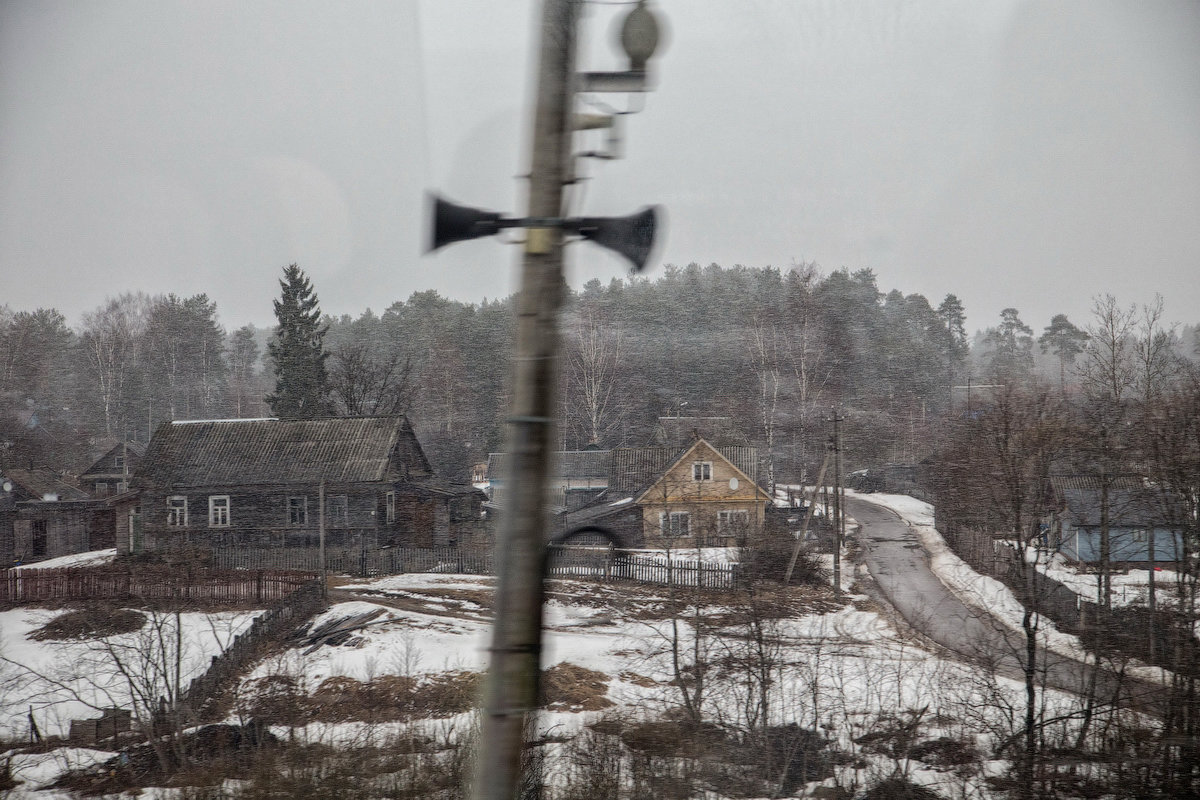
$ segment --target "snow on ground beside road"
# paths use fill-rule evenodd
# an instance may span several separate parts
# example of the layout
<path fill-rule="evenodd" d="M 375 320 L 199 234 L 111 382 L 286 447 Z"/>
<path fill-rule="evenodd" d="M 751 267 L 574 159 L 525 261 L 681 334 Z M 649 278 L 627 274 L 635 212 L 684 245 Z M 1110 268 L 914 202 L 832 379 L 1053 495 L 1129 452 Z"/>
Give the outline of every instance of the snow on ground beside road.
<path fill-rule="evenodd" d="M 50 569 L 100 566 L 111 563 L 115 560 L 116 554 L 115 548 L 107 549 L 67 555 L 20 567 L 20 571 L 43 569 Z"/>
<path fill-rule="evenodd" d="M 37 640 L 28 636 L 70 609 L 16 608 L 0 612 L 0 653 L 6 661 L 0 662 L 0 683 L 0 737 L 25 737 L 29 735 L 27 710 L 30 705 L 42 735 L 66 735 L 71 719 L 98 718 L 98 708 L 108 706 L 131 707 L 131 687 L 121 676 L 116 662 L 99 639 Z M 211 657 L 222 651 L 262 610 L 242 612 L 185 612 L 180 615 L 183 642 L 182 679 L 184 686 L 208 667 Z M 152 630 L 149 621 L 140 631 L 107 637 L 132 665 L 135 680 L 146 673 L 137 663 L 139 654 L 153 652 L 147 641 Z M 174 614 L 160 614 L 171 633 L 167 640 L 174 641 Z"/>
<path fill-rule="evenodd" d="M 996 618 L 1014 631 L 1022 631 L 1022 621 L 1025 610 L 1009 588 L 1000 581 L 975 571 L 952 551 L 941 535 L 933 526 L 933 505 L 908 496 L 877 493 L 858 493 L 847 489 L 848 495 L 891 509 L 914 528 L 923 546 L 929 554 L 931 570 L 962 602 Z M 1060 632 L 1049 617 L 1039 616 L 1039 643 L 1050 651 L 1082 661 L 1090 657 L 1078 637 Z M 1163 669 L 1133 662 L 1128 669 L 1129 674 L 1145 680 L 1166 681 L 1168 677 Z"/>
<path fill-rule="evenodd" d="M 1026 562 L 1037 564 L 1037 568 L 1052 579 L 1062 584 L 1085 600 L 1098 602 L 1097 573 L 1081 568 L 1058 553 L 1051 554 L 1048 561 L 1046 555 L 1031 547 L 1026 554 Z M 1148 602 L 1149 571 L 1144 568 L 1130 568 L 1125 571 L 1114 570 L 1110 575 L 1112 591 L 1111 603 L 1115 607 L 1137 605 L 1146 606 Z M 1160 568 L 1155 571 L 1156 601 L 1160 606 L 1172 605 L 1179 575 L 1174 571 Z"/>

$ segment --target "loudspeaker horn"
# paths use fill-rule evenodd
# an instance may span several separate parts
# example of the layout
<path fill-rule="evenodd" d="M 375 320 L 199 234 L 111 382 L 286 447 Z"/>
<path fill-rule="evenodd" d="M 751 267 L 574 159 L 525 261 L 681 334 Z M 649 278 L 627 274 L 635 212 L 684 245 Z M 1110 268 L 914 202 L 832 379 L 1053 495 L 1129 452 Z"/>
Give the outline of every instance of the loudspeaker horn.
<path fill-rule="evenodd" d="M 581 236 L 622 255 L 632 263 L 634 272 L 643 271 L 653 246 L 660 208 L 653 205 L 626 217 L 617 218 L 597 217 L 581 218 L 570 221 L 570 228 Z"/>
<path fill-rule="evenodd" d="M 492 235 L 500 231 L 502 214 L 452 203 L 432 193 L 427 193 L 427 213 L 430 220 L 429 230 L 431 237 L 424 252 L 432 252 L 447 244 Z"/>

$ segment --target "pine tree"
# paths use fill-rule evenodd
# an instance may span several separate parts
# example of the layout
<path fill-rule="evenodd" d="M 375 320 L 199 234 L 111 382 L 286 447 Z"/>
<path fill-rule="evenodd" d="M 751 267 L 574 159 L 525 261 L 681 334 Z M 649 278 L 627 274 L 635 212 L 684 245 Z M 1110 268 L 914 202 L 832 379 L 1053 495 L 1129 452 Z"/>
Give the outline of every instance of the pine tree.
<path fill-rule="evenodd" d="M 284 278 L 280 280 L 281 298 L 273 302 L 278 325 L 268 347 L 276 378 L 275 392 L 266 397 L 274 415 L 281 418 L 312 418 L 330 414 L 329 386 L 325 362 L 328 357 L 323 342 L 328 326 L 322 325 L 318 299 L 306 275 L 295 263 L 284 268 Z"/>

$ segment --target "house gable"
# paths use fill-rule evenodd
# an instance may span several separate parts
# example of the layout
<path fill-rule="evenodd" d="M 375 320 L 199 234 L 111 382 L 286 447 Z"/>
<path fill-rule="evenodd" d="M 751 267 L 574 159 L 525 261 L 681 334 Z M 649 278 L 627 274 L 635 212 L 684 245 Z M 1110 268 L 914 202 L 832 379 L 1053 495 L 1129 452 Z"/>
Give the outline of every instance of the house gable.
<path fill-rule="evenodd" d="M 709 443 L 702 439 L 697 441 L 680 456 L 644 491 L 635 500 L 640 505 L 651 505 L 704 502 L 740 502 L 765 503 L 770 498 L 754 481 Z"/>

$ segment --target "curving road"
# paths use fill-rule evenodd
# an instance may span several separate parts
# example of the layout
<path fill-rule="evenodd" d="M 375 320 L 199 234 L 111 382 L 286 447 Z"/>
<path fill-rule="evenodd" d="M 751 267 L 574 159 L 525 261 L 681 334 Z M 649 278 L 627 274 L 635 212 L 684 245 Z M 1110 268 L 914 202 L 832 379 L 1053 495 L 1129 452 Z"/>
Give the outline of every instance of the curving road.
<path fill-rule="evenodd" d="M 885 598 L 914 629 L 972 663 L 994 667 L 1002 674 L 1018 680 L 1024 680 L 1025 637 L 998 620 L 964 604 L 932 572 L 928 555 L 914 530 L 895 512 L 862 498 L 848 497 L 846 501 L 847 513 L 860 524 L 856 537 L 861 545 L 867 567 Z M 1091 674 L 1090 668 L 1071 658 L 1038 647 L 1037 662 L 1039 668 L 1046 668 L 1046 685 L 1076 693 L 1083 693 Z M 1153 713 L 1160 708 L 1161 688 L 1126 677 L 1121 685 L 1122 693 L 1136 707 Z M 1101 673 L 1098 690 L 1099 697 L 1111 697 L 1117 685 L 1117 677 L 1111 673 Z"/>

